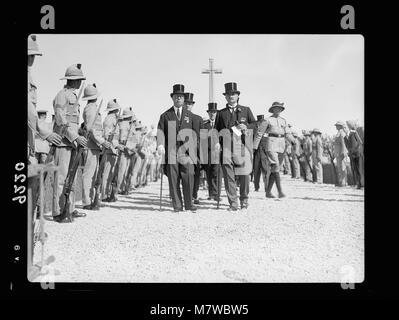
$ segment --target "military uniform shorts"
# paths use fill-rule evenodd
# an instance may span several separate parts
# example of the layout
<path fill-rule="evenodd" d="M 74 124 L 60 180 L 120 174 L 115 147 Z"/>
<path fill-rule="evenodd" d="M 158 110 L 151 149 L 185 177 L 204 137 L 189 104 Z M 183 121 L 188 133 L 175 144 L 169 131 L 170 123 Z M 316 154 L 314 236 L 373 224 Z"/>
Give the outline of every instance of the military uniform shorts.
<path fill-rule="evenodd" d="M 279 172 L 281 167 L 282 167 L 284 160 L 284 153 L 281 153 L 273 151 L 266 151 L 267 157 L 268 160 L 271 167 L 271 172 Z"/>

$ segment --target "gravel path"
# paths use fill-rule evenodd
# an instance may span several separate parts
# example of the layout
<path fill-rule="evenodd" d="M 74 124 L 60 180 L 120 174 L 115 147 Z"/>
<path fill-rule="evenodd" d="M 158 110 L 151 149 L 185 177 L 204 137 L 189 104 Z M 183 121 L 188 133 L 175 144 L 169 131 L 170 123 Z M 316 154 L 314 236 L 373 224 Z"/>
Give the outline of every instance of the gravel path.
<path fill-rule="evenodd" d="M 128 196 L 119 196 L 119 201 L 105 206 L 99 211 L 87 211 L 87 218 L 77 218 L 73 224 L 59 224 L 48 220 L 44 226 L 49 237 L 45 247 L 44 258 L 54 257 L 55 261 L 46 266 L 55 282 L 341 282 L 343 275 L 348 269 L 354 272 L 355 282 L 362 282 L 364 275 L 364 191 L 352 187 L 336 188 L 332 185 L 316 185 L 282 176 L 282 182 L 287 199 L 265 199 L 263 192 L 254 192 L 252 182 L 248 209 L 232 213 L 227 211 L 227 199 L 223 189 L 221 207 L 216 211 L 216 202 L 201 200 L 200 208 L 196 213 L 190 212 L 174 213 L 171 209 L 166 176 L 164 180 L 164 210 L 159 212 L 159 182 L 153 183 Z M 35 249 L 35 263 L 40 260 L 40 243 Z M 208 191 L 200 189 L 199 198 L 206 199 Z M 49 281 L 46 277 L 38 277 L 34 281 Z"/>

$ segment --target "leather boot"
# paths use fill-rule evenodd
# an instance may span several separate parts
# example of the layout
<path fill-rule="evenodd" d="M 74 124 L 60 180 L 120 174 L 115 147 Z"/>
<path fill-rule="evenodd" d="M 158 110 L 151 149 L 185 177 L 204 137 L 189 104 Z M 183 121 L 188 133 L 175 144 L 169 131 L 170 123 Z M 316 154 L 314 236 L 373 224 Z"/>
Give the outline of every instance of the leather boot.
<path fill-rule="evenodd" d="M 271 192 L 275 179 L 276 172 L 275 174 L 275 172 L 271 172 L 269 176 L 269 179 L 266 193 L 266 197 L 269 198 L 275 198 L 275 197 Z"/>
<path fill-rule="evenodd" d="M 285 195 L 282 191 L 281 184 L 280 175 L 277 171 L 277 173 L 275 173 L 275 178 L 276 184 L 278 191 L 278 197 L 281 198 L 285 197 Z"/>

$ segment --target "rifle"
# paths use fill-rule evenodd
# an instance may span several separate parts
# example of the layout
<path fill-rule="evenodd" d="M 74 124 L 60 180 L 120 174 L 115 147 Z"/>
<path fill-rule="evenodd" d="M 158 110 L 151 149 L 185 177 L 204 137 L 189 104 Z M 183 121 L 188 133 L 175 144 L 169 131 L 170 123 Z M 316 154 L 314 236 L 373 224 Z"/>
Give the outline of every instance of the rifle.
<path fill-rule="evenodd" d="M 109 201 L 111 202 L 115 202 L 117 199 L 115 195 L 117 192 L 117 184 L 119 168 L 122 155 L 123 151 L 121 149 L 118 154 L 118 158 L 115 166 L 115 170 L 113 175 L 111 184 L 112 188 L 110 198 L 109 196 Z M 132 121 L 131 125 L 130 125 L 128 133 L 125 140 L 121 142 L 121 145 L 126 146 L 128 138 L 129 138 L 131 131 L 133 127 L 134 122 Z"/>
<path fill-rule="evenodd" d="M 337 185 L 338 181 L 337 173 L 335 165 L 333 159 L 334 161 L 334 159 L 331 152 L 329 147 L 327 145 L 325 148 L 327 151 L 329 155 L 331 163 L 333 167 L 334 174 L 335 180 L 335 185 Z"/>
<path fill-rule="evenodd" d="M 79 145 L 78 147 L 77 153 L 70 164 L 68 173 L 65 180 L 63 193 L 65 197 L 65 200 L 61 215 L 61 219 L 62 218 L 68 217 L 70 221 L 74 221 L 73 220 L 69 211 L 70 201 L 69 196 L 73 188 L 73 183 L 75 179 L 76 173 L 80 163 L 82 155 L 85 149 Z M 90 134 L 92 127 L 96 121 L 103 101 L 102 99 L 97 110 L 96 109 L 96 114 L 93 122 L 87 128 L 87 132 L 84 138 L 88 138 Z"/>
<path fill-rule="evenodd" d="M 93 203 L 94 208 L 95 207 L 99 206 L 99 196 L 101 191 L 100 188 L 101 188 L 103 172 L 105 164 L 106 158 L 106 149 L 102 149 L 102 157 L 97 174 L 96 179 L 94 186 L 95 195 Z M 118 126 L 118 120 L 121 114 L 122 110 L 122 108 L 121 108 L 117 117 L 117 120 L 114 127 L 112 132 L 108 137 L 107 141 L 111 143 L 116 133 L 116 130 Z"/>
<path fill-rule="evenodd" d="M 57 146 L 53 144 L 52 144 L 45 162 L 46 166 L 47 165 L 51 162 L 52 162 L 54 157 Z M 79 91 L 77 99 L 73 107 L 76 108 L 77 105 L 80 99 L 83 92 L 84 84 L 83 82 Z M 61 135 L 62 139 L 65 136 L 68 126 L 69 125 L 63 125 L 61 131 Z M 43 177 L 44 181 L 43 184 L 46 185 L 47 181 L 48 171 L 44 171 L 44 173 Z M 36 199 L 34 199 L 33 205 L 35 206 L 35 210 L 38 206 L 37 203 L 39 195 L 40 194 L 36 193 L 37 195 Z"/>

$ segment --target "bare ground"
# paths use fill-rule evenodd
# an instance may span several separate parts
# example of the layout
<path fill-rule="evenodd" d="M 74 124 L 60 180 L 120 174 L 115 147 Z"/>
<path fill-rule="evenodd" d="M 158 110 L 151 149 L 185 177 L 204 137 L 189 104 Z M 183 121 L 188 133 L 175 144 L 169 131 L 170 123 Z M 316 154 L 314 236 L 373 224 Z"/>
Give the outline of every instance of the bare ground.
<path fill-rule="evenodd" d="M 254 192 L 252 183 L 248 209 L 235 212 L 227 212 L 227 199 L 223 190 L 220 210 L 216 210 L 216 202 L 206 200 L 207 191 L 200 189 L 201 206 L 196 213 L 190 212 L 174 213 L 171 209 L 166 176 L 163 183 L 164 196 L 163 211 L 159 211 L 159 196 L 160 182 L 152 183 L 128 196 L 119 196 L 119 202 L 107 204 L 99 211 L 87 211 L 87 218 L 78 218 L 71 224 L 61 224 L 51 221 L 51 214 L 47 214 L 45 229 L 49 236 L 45 246 L 44 259 L 54 256 L 55 260 L 43 269 L 48 272 L 47 276 L 38 277 L 34 281 L 76 282 L 341 282 L 350 269 L 356 283 L 364 280 L 364 191 L 349 187 L 337 188 L 332 185 L 308 183 L 282 176 L 282 182 L 287 199 L 266 199 L 264 192 Z M 41 257 L 41 244 L 35 247 L 35 263 L 39 262 Z"/>

